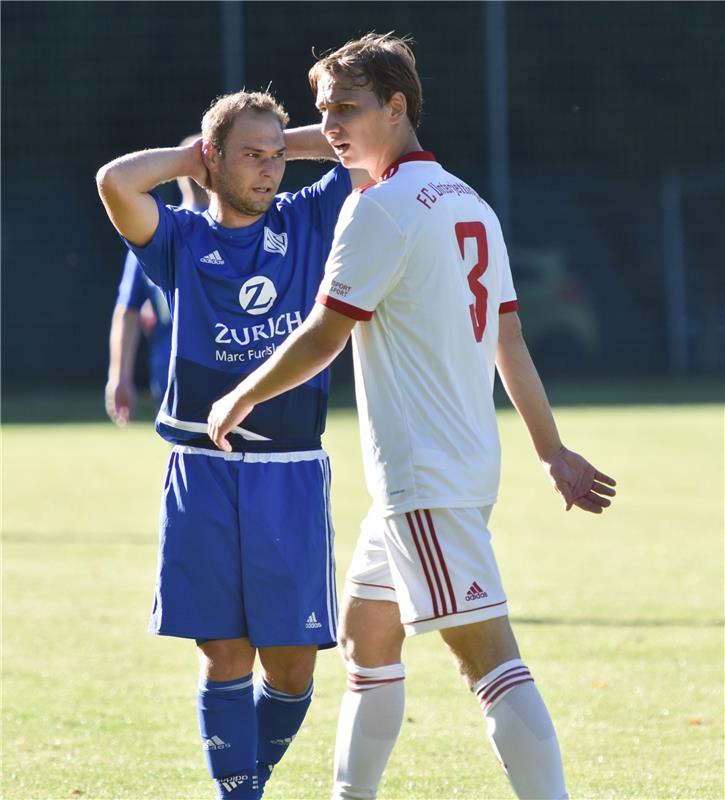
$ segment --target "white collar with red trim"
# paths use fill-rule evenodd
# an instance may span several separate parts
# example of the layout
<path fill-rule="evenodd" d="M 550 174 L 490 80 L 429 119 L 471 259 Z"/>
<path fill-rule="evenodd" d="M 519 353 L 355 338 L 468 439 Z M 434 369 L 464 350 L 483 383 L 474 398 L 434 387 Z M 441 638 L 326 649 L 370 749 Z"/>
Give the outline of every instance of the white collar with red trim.
<path fill-rule="evenodd" d="M 422 150 L 420 151 L 414 151 L 401 156 L 386 168 L 381 177 L 381 181 L 386 180 L 396 173 L 400 165 L 403 163 L 415 161 L 438 161 L 432 152 Z"/>

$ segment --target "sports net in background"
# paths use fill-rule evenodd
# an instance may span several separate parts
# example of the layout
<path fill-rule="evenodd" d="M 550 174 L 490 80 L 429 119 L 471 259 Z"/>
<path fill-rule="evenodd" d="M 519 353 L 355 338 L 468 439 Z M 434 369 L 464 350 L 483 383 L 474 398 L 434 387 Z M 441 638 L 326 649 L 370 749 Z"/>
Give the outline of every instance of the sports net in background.
<path fill-rule="evenodd" d="M 722 364 L 725 308 L 721 275 L 725 254 L 725 124 L 725 5 L 714 3 L 602 4 L 578 3 L 509 3 L 505 4 L 512 206 L 511 251 L 527 334 L 545 368 L 575 375 L 590 368 L 656 374 L 672 368 L 668 330 L 673 316 L 665 287 L 662 188 L 670 175 L 678 187 L 684 326 L 687 371 L 712 372 Z M 126 151 L 174 143 L 198 126 L 202 111 L 223 86 L 219 4 L 210 2 L 78 3 L 15 2 L 2 4 L 3 280 L 3 342 L 23 342 L 23 348 L 5 347 L 2 370 L 6 386 L 53 382 L 101 385 L 106 365 L 106 334 L 123 252 L 96 198 L 93 175 L 101 163 Z M 317 119 L 306 79 L 313 45 L 319 53 L 370 29 L 413 33 L 426 98 L 421 139 L 451 169 L 489 197 L 482 4 L 463 2 L 349 3 L 341 16 L 325 2 L 248 2 L 243 5 L 240 46 L 248 88 L 272 87 L 299 124 Z M 319 168 L 292 166 L 286 188 L 319 174 Z"/>

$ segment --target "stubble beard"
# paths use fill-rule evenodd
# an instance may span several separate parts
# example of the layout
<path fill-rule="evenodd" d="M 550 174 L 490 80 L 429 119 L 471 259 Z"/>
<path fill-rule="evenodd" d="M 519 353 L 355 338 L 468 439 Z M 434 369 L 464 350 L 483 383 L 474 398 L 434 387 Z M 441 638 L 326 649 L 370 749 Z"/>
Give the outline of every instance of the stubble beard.
<path fill-rule="evenodd" d="M 256 217 L 265 213 L 269 208 L 274 200 L 274 194 L 270 194 L 269 200 L 253 200 L 247 196 L 246 192 L 237 189 L 231 185 L 231 181 L 227 180 L 226 176 L 219 175 L 215 183 L 213 190 L 224 204 L 232 208 L 238 213 L 245 216 Z"/>

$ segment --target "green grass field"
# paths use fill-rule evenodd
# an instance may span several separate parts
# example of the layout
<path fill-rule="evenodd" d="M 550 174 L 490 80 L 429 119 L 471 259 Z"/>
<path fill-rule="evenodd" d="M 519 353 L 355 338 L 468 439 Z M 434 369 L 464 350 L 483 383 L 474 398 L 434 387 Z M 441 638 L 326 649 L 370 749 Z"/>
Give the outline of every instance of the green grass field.
<path fill-rule="evenodd" d="M 723 411 L 720 405 L 649 405 L 562 408 L 556 413 L 565 440 L 619 480 L 617 504 L 602 517 L 562 511 L 514 413 L 500 412 L 505 467 L 500 499 L 491 524 L 519 643 L 557 724 L 572 798 L 723 798 Z M 157 503 L 168 449 L 143 422 L 121 431 L 101 423 L 7 424 L 3 432 L 4 554 L 3 797 L 10 799 L 73 798 L 211 798 L 213 794 L 197 739 L 195 705 L 196 661 L 193 644 L 145 634 L 155 567 Z M 407 718 L 379 794 L 380 800 L 419 798 L 511 798 L 511 792 L 491 753 L 476 700 L 464 689 L 437 635 L 431 634 L 407 642 Z M 345 678 L 338 656 L 329 650 L 319 656 L 315 700 L 303 729 L 266 791 L 269 800 L 329 797 L 335 720 Z M 355 417 L 347 410 L 332 412 L 325 444 L 333 460 L 338 572 L 342 578 L 368 501 L 362 478 Z"/>

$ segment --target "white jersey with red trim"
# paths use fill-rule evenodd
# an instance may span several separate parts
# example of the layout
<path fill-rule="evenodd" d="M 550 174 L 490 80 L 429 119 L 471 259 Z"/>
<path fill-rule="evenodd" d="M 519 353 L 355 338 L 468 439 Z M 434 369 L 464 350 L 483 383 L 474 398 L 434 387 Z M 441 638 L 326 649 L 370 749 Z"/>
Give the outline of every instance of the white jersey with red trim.
<path fill-rule="evenodd" d="M 342 208 L 317 301 L 360 322 L 353 331 L 355 382 L 366 480 L 376 508 L 385 515 L 423 508 L 490 506 L 497 497 L 500 467 L 500 448 L 492 395 L 499 312 L 516 310 L 517 305 L 506 248 L 497 216 L 469 185 L 444 170 L 431 153 L 414 151 L 387 169 L 381 181 L 349 196 Z"/>

